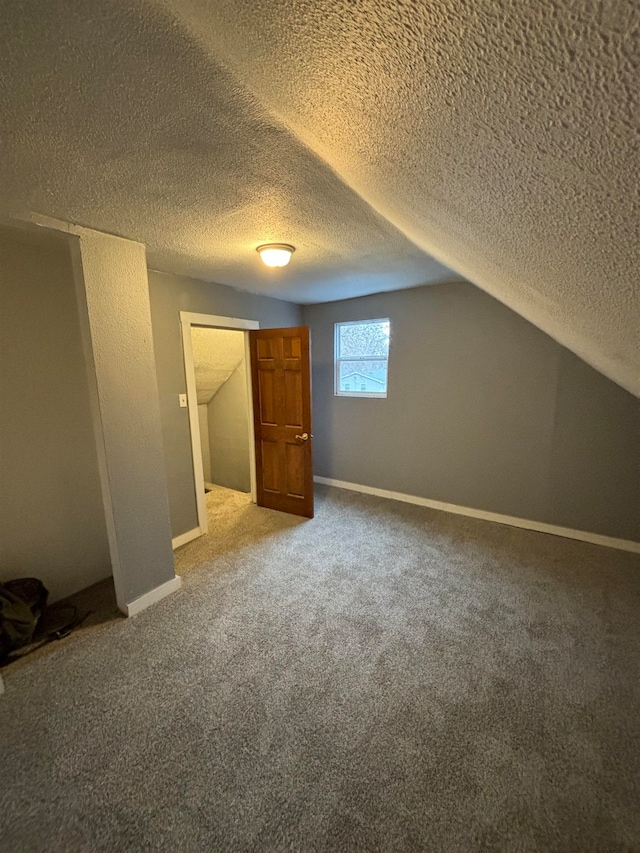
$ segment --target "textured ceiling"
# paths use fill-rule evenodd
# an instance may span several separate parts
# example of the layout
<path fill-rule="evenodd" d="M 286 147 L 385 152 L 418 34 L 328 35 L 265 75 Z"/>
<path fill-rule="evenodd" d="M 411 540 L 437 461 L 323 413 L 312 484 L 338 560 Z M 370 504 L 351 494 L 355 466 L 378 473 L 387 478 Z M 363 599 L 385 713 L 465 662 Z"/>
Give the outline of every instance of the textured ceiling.
<path fill-rule="evenodd" d="M 82 0 L 25 3 L 8 0 L 1 5 L 0 93 L 2 101 L 2 200 L 19 215 L 32 210 L 145 242 L 151 267 L 206 279 L 295 301 L 323 301 L 380 290 L 461 278 L 425 254 L 353 192 L 329 167 L 264 110 L 255 97 L 164 12 L 145 3 L 104 0 L 90 6 Z M 275 272 L 264 266 L 254 248 L 272 240 L 296 245 L 295 264 Z"/>
<path fill-rule="evenodd" d="M 231 376 L 243 359 L 245 354 L 244 343 L 244 333 L 239 331 L 219 329 L 193 327 L 191 331 L 193 356 L 198 404 L 204 404 L 209 402 Z"/>
<path fill-rule="evenodd" d="M 488 291 L 625 387 L 640 395 L 640 289 L 638 273 L 638 65 L 640 26 L 636 0 L 539 0 L 401 2 L 390 0 L 178 0 L 87 3 L 4 0 L 1 13 L 0 92 L 3 108 L 1 174 L 4 209 L 22 216 L 31 210 L 122 234 L 147 243 L 151 265 L 297 301 L 322 301 L 458 277 L 433 261 L 434 257 Z M 261 267 L 254 246 L 270 240 L 293 242 L 298 249 L 289 268 L 273 273 Z"/>

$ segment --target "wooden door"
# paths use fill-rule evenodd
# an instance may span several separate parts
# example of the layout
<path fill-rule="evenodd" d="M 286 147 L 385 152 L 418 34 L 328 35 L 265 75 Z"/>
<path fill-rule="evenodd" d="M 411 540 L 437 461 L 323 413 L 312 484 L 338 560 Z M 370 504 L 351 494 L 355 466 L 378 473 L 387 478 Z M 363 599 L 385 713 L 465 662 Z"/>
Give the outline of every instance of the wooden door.
<path fill-rule="evenodd" d="M 313 494 L 310 358 L 309 327 L 249 331 L 250 343 L 255 435 L 257 505 L 312 518 L 314 513 Z"/>

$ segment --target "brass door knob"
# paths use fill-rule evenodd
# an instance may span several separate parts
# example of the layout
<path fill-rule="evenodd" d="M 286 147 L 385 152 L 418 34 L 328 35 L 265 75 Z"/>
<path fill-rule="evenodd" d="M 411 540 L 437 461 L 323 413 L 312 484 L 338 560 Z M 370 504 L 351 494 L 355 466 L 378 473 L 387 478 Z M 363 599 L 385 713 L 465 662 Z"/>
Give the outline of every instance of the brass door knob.
<path fill-rule="evenodd" d="M 309 439 L 309 435 L 306 431 L 301 435 L 295 435 L 295 438 L 303 441 L 307 441 Z"/>

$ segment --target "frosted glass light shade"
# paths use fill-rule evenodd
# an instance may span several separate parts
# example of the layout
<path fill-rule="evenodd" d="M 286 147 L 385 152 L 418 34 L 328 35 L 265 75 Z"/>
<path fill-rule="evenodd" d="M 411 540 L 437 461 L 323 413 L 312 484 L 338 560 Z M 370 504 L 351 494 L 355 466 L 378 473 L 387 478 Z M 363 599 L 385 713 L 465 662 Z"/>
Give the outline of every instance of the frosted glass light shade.
<path fill-rule="evenodd" d="M 287 265 L 295 248 L 287 244 L 265 244 L 256 248 L 265 264 L 270 267 L 282 267 Z"/>

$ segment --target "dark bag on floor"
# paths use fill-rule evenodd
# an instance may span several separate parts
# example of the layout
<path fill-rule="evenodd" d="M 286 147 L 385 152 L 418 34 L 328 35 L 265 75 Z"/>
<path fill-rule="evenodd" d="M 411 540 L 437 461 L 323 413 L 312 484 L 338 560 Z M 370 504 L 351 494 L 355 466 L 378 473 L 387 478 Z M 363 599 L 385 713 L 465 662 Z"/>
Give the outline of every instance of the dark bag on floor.
<path fill-rule="evenodd" d="M 48 591 L 39 579 L 31 578 L 22 578 L 0 584 L 0 665 L 7 660 L 10 654 L 18 649 L 31 643 L 46 606 Z"/>

